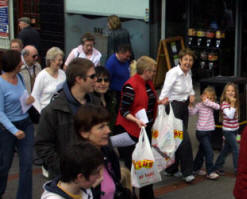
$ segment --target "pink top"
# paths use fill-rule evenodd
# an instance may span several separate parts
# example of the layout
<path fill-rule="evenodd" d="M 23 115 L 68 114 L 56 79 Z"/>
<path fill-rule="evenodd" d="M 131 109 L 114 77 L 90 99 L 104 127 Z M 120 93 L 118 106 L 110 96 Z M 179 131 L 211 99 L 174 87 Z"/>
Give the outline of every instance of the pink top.
<path fill-rule="evenodd" d="M 238 117 L 236 114 L 236 109 L 230 106 L 230 104 L 225 101 L 221 104 L 221 109 L 223 113 L 223 130 L 227 130 L 232 131 L 237 130 L 239 128 Z"/>
<path fill-rule="evenodd" d="M 114 198 L 115 188 L 115 184 L 112 178 L 105 167 L 104 166 L 103 176 L 103 180 L 101 184 L 101 191 L 104 192 L 104 195 L 101 196 L 101 199 L 112 199 Z"/>
<path fill-rule="evenodd" d="M 93 62 L 95 66 L 101 65 L 100 64 L 100 60 L 102 55 L 101 54 L 97 49 L 93 48 L 93 51 L 91 56 L 90 57 L 86 56 L 86 55 L 83 50 L 82 45 L 79 45 L 79 46 L 73 49 L 68 56 L 66 60 L 65 65 L 67 65 L 68 67 L 69 64 L 74 58 L 79 57 L 88 59 Z"/>
<path fill-rule="evenodd" d="M 197 125 L 196 129 L 200 131 L 210 131 L 215 130 L 215 123 L 214 119 L 213 110 L 218 110 L 220 109 L 220 105 L 207 99 L 203 102 L 197 103 L 195 107 L 189 107 L 189 111 L 190 115 L 193 115 L 198 114 L 198 118 Z"/>

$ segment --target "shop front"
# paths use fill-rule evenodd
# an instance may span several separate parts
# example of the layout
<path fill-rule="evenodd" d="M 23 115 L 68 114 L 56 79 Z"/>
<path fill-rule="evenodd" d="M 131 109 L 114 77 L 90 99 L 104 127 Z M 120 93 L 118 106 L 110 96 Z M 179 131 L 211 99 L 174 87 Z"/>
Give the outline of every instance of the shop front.
<path fill-rule="evenodd" d="M 160 7 L 163 8 L 165 3 L 165 9 L 162 9 L 162 17 L 160 25 L 161 27 L 165 24 L 161 30 L 162 39 L 177 36 L 183 36 L 186 46 L 191 48 L 196 52 L 197 58 L 196 62 L 193 68 L 193 75 L 194 79 L 198 80 L 205 78 L 216 76 L 238 76 L 247 77 L 247 60 L 245 55 L 247 50 L 246 33 L 247 35 L 247 11 L 244 9 L 247 3 L 243 0 L 210 0 L 206 1 L 194 0 L 176 0 L 176 3 L 166 0 L 162 0 Z"/>

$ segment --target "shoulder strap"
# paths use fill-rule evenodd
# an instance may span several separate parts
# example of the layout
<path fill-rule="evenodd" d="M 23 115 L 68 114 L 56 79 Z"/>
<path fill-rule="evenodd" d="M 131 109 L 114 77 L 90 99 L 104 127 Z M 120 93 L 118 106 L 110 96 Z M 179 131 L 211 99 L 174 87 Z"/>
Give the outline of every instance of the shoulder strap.
<path fill-rule="evenodd" d="M 26 88 L 22 75 L 19 73 L 17 75 L 20 79 L 24 87 L 25 88 Z"/>

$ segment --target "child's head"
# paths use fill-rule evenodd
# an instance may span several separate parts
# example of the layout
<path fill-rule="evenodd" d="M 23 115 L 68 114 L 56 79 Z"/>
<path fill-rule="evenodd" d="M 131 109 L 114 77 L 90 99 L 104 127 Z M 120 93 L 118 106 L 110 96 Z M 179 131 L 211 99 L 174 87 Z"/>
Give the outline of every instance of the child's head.
<path fill-rule="evenodd" d="M 230 102 L 230 100 L 228 99 L 232 98 L 232 97 L 237 99 L 237 102 L 239 98 L 238 94 L 238 90 L 237 85 L 231 82 L 230 82 L 226 84 L 223 90 L 221 97 L 221 104 L 224 101 Z"/>
<path fill-rule="evenodd" d="M 91 187 L 101 176 L 104 160 L 103 156 L 101 152 L 97 147 L 93 145 L 88 142 L 84 142 L 76 145 L 71 146 L 66 149 L 61 157 L 60 161 L 61 177 L 61 181 L 64 182 L 69 183 L 73 182 L 77 184 L 82 188 L 86 189 Z"/>
<path fill-rule="evenodd" d="M 216 99 L 216 93 L 214 88 L 210 86 L 209 86 L 205 88 L 202 95 L 209 99 L 209 100 L 214 102 Z"/>

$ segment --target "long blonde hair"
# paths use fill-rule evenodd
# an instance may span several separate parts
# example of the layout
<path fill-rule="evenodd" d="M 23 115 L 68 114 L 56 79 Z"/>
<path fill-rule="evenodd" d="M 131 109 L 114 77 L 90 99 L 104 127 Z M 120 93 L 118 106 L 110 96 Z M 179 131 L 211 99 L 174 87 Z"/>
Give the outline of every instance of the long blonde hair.
<path fill-rule="evenodd" d="M 230 82 L 226 84 L 223 90 L 222 94 L 220 98 L 220 102 L 221 104 L 225 101 L 229 103 L 230 103 L 229 99 L 226 98 L 226 91 L 229 86 L 232 86 L 234 88 L 235 92 L 236 103 L 235 105 L 237 116 L 239 116 L 239 95 L 238 88 L 236 84 L 232 82 Z"/>

